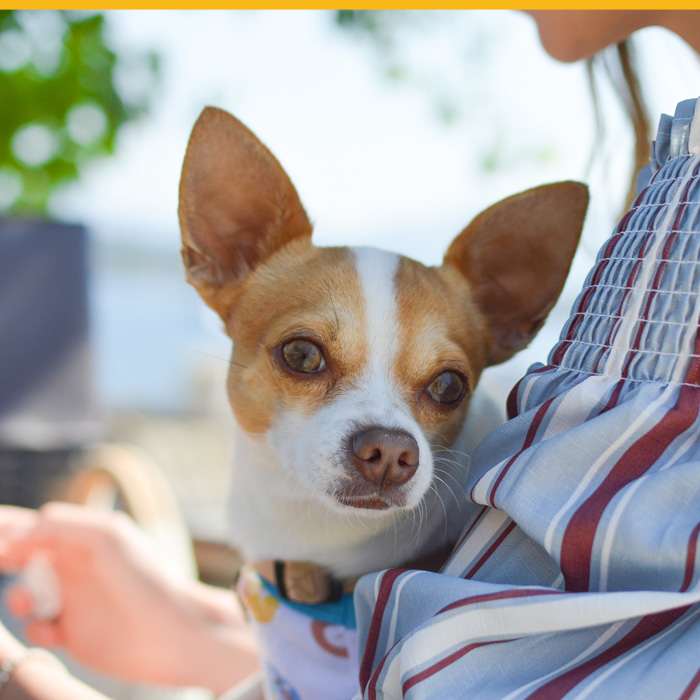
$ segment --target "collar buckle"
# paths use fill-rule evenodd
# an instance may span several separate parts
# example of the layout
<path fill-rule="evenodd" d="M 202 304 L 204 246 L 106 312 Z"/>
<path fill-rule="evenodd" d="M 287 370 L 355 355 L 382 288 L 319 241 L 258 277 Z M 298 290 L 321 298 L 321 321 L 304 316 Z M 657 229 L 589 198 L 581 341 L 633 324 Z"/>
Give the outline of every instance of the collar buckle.
<path fill-rule="evenodd" d="M 309 562 L 274 560 L 274 581 L 279 591 L 281 597 L 292 602 L 307 604 L 335 603 L 341 599 L 344 592 L 343 584 L 321 568 Z"/>

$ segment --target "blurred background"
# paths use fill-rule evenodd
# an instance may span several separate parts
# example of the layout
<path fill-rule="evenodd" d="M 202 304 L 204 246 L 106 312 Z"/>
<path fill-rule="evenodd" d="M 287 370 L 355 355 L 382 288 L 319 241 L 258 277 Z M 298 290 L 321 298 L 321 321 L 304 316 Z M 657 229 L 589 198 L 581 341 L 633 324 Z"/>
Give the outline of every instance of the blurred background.
<path fill-rule="evenodd" d="M 505 11 L 116 11 L 98 13 L 45 11 L 0 11 L 0 446 L 0 499 L 30 502 L 47 494 L 21 493 L 48 472 L 60 473 L 97 440 L 129 446 L 126 453 L 98 452 L 98 460 L 117 482 L 152 468 L 154 484 L 163 474 L 185 528 L 197 539 L 199 564 L 207 557 L 206 545 L 225 540 L 224 500 L 231 427 L 223 391 L 229 346 L 216 318 L 183 281 L 176 214 L 179 172 L 191 127 L 204 105 L 215 105 L 234 113 L 266 143 L 288 171 L 316 227 L 315 242 L 326 245 L 376 245 L 436 265 L 452 239 L 476 213 L 500 198 L 547 181 L 581 179 L 591 184 L 592 203 L 583 241 L 562 300 L 533 347 L 489 376 L 503 397 L 530 363 L 545 360 L 596 252 L 621 212 L 631 173 L 632 134 L 599 65 L 598 102 L 607 130 L 598 131 L 586 66 L 554 63 L 541 49 L 534 24 L 525 14 Z M 696 96 L 700 78 L 697 57 L 668 32 L 651 28 L 637 36 L 640 70 L 654 128 L 662 111 L 672 112 L 678 100 Z M 111 481 L 97 479 L 75 497 L 114 506 L 129 500 Z"/>
<path fill-rule="evenodd" d="M 227 586 L 237 561 L 226 548 L 225 498 L 232 429 L 223 389 L 230 347 L 217 319 L 185 283 L 179 256 L 177 205 L 178 179 L 190 129 L 204 105 L 215 105 L 234 113 L 267 144 L 291 176 L 316 227 L 315 241 L 324 245 L 375 245 L 437 265 L 452 238 L 481 210 L 502 197 L 548 181 L 579 178 L 591 184 L 592 202 L 582 243 L 562 299 L 532 347 L 484 377 L 503 403 L 509 389 L 532 362 L 545 361 L 598 249 L 621 213 L 631 174 L 632 133 L 606 78 L 605 60 L 593 66 L 599 112 L 607 127 L 599 130 L 586 66 L 556 64 L 541 49 L 534 24 L 525 14 L 506 11 L 146 11 L 77 12 L 0 10 L 0 501 L 34 506 L 55 495 L 103 507 L 126 509 L 153 534 L 174 565 L 193 573 L 195 563 L 204 579 Z M 640 71 L 653 130 L 662 111 L 672 112 L 679 100 L 696 96 L 700 73 L 697 56 L 663 29 L 648 29 L 636 37 Z"/>

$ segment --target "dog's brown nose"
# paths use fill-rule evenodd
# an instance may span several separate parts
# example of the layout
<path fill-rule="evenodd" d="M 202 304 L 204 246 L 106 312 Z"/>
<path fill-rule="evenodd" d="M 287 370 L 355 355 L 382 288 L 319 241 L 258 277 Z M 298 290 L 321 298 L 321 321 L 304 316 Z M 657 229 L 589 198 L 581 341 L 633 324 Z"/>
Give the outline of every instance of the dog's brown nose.
<path fill-rule="evenodd" d="M 383 487 L 399 486 L 409 481 L 419 467 L 419 449 L 416 440 L 408 433 L 402 430 L 377 427 L 370 427 L 354 434 L 350 439 L 350 458 L 359 473 L 368 481 Z"/>

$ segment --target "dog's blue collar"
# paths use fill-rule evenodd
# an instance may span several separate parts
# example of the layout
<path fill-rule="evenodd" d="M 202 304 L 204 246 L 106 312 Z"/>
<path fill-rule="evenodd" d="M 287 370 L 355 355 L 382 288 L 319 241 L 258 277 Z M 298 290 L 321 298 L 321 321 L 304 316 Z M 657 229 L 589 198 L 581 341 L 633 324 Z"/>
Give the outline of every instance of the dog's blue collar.
<path fill-rule="evenodd" d="M 331 624 L 341 625 L 348 629 L 356 629 L 356 624 L 354 602 L 352 593 L 343 594 L 337 602 L 314 604 L 307 604 L 294 602 L 282 597 L 277 586 L 260 576 L 261 582 L 266 592 L 282 603 L 303 614 L 314 619 Z"/>

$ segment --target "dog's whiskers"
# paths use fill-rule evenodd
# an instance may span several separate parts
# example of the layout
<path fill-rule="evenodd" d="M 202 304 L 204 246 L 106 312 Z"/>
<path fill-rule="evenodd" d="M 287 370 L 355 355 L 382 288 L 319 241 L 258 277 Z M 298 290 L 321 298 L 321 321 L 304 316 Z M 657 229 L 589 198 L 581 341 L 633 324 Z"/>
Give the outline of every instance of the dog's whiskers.
<path fill-rule="evenodd" d="M 444 485 L 445 488 L 454 500 L 457 508 L 461 510 L 464 498 L 462 495 L 462 501 L 458 496 L 453 489 L 453 487 L 449 484 L 436 472 L 434 476 L 435 480 Z M 456 486 L 461 490 L 462 485 L 453 475 L 448 472 L 440 472 L 443 476 L 452 478 Z M 440 496 L 439 492 L 437 496 Z"/>
<path fill-rule="evenodd" d="M 443 538 L 447 537 L 448 521 L 447 509 L 441 495 L 439 491 L 435 485 L 431 485 L 431 489 L 435 494 L 441 506 L 443 513 Z"/>
<path fill-rule="evenodd" d="M 444 453 L 452 455 L 456 458 L 456 462 L 462 465 L 467 466 L 471 461 L 471 454 L 450 448 L 440 447 L 433 447 L 433 455 L 441 455 Z"/>
<path fill-rule="evenodd" d="M 462 488 L 464 484 L 463 481 L 460 481 L 451 469 L 441 468 L 443 464 L 448 466 L 452 463 L 442 458 L 436 460 L 435 474 L 439 474 L 445 477 L 449 477 L 456 485 L 457 487 Z"/>
<path fill-rule="evenodd" d="M 248 366 L 234 361 L 229 358 L 220 357 L 220 356 L 209 353 L 202 351 L 195 351 L 200 355 L 204 356 L 221 361 L 229 365 L 233 365 L 239 367 L 243 369 L 248 369 Z"/>
<path fill-rule="evenodd" d="M 447 467 L 451 467 L 454 469 L 459 470 L 463 467 L 462 463 L 455 460 L 450 459 L 446 457 L 435 457 L 435 463 L 443 465 Z M 442 470 L 446 472 L 448 470 Z"/>

